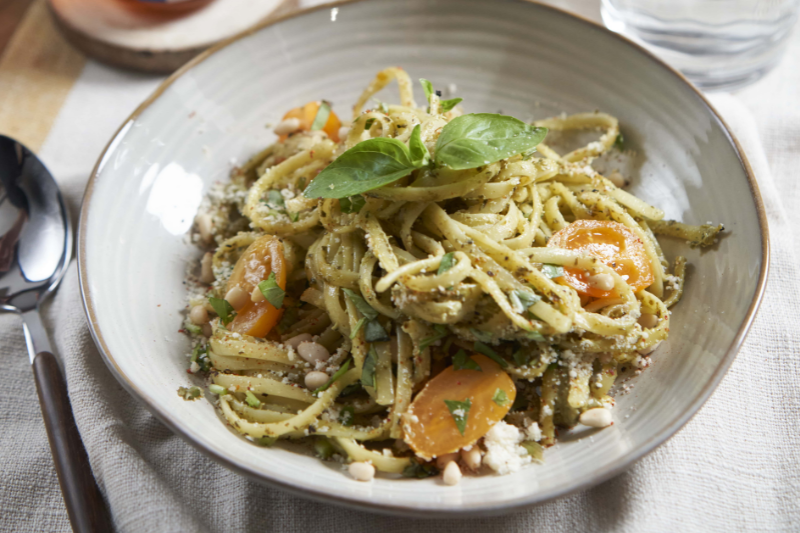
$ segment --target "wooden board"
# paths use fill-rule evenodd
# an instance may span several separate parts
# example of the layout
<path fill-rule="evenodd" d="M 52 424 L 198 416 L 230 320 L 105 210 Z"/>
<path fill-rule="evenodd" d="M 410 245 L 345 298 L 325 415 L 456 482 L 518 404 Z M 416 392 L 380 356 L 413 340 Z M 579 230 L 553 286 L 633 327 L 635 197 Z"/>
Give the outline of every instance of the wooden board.
<path fill-rule="evenodd" d="M 70 42 L 85 54 L 108 64 L 146 72 L 170 73 L 208 47 L 223 39 L 230 37 L 267 18 L 285 13 L 296 8 L 297 0 L 212 0 L 192 10 L 162 9 L 147 6 L 135 0 L 49 0 L 50 8 L 59 27 Z"/>

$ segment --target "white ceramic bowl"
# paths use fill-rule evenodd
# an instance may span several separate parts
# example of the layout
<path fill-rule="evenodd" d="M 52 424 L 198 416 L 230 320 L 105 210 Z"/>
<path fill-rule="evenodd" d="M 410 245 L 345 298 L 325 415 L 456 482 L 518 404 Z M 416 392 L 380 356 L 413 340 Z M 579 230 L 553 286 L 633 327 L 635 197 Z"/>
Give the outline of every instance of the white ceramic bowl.
<path fill-rule="evenodd" d="M 429 514 L 501 512 L 552 498 L 600 482 L 618 473 L 671 436 L 702 406 L 729 367 L 753 318 L 764 287 L 767 267 L 767 230 L 760 197 L 743 155 L 714 110 L 685 80 L 643 50 L 596 25 L 545 6 L 518 0 L 373 0 L 316 9 L 259 28 L 203 55 L 168 80 L 120 129 L 103 154 L 88 185 L 80 223 L 79 265 L 86 309 L 94 336 L 110 368 L 123 385 L 171 428 L 215 460 L 241 473 L 311 497 L 377 510 Z M 524 119 L 600 108 L 619 117 L 626 141 L 643 155 L 631 191 L 665 210 L 668 216 L 691 223 L 724 222 L 729 231 L 715 249 L 702 253 L 668 240 L 667 254 L 687 253 L 691 266 L 685 296 L 674 311 L 670 340 L 655 354 L 653 366 L 637 378 L 633 392 L 618 398 L 615 425 L 588 438 L 572 435 L 545 453 L 545 462 L 509 476 L 466 477 L 457 487 L 445 487 L 439 480 L 377 479 L 369 484 L 353 481 L 335 467 L 287 450 L 259 448 L 228 430 L 207 401 L 184 402 L 175 390 L 192 382 L 186 370 L 187 339 L 178 333 L 185 296 L 182 284 L 187 261 L 199 254 L 184 238 L 200 201 L 212 181 L 226 180 L 234 162 L 241 162 L 275 138 L 266 124 L 276 122 L 285 110 L 314 99 L 327 98 L 345 119 L 358 94 L 378 70 L 388 65 L 401 65 L 415 78 L 426 77 L 439 87 L 454 83 L 468 111 L 501 111 Z"/>

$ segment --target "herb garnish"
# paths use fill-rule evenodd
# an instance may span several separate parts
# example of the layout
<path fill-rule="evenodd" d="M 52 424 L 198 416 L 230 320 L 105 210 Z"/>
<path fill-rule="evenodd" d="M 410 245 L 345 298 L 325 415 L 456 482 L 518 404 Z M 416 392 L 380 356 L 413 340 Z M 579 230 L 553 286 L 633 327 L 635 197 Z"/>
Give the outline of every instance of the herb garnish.
<path fill-rule="evenodd" d="M 455 263 L 454 252 L 449 252 L 443 255 L 442 257 L 437 271 L 437 275 L 440 275 L 452 268 Z"/>
<path fill-rule="evenodd" d="M 252 408 L 258 408 L 261 406 L 261 402 L 252 392 L 248 390 L 249 391 L 245 391 L 245 400 L 248 405 Z"/>
<path fill-rule="evenodd" d="M 258 439 L 257 443 L 262 446 L 266 447 L 270 447 L 276 443 L 278 439 L 277 437 L 273 437 L 265 436 Z"/>
<path fill-rule="evenodd" d="M 279 286 L 274 272 L 271 272 L 266 280 L 262 281 L 258 284 L 258 289 L 269 303 L 274 307 L 278 309 L 282 307 L 285 295 L 285 291 Z"/>
<path fill-rule="evenodd" d="M 313 395 L 326 390 L 336 381 L 343 375 L 346 373 L 350 366 L 351 359 L 348 359 L 333 375 L 326 384 L 313 391 Z"/>
<path fill-rule="evenodd" d="M 531 357 L 530 353 L 523 348 L 516 350 L 512 356 L 515 363 L 518 367 L 525 366 L 529 363 Z"/>
<path fill-rule="evenodd" d="M 438 475 L 439 471 L 434 465 L 424 464 L 412 459 L 407 467 L 403 470 L 402 474 L 404 477 L 421 479 Z"/>
<path fill-rule="evenodd" d="M 540 300 L 539 296 L 531 292 L 520 290 L 513 290 L 509 295 L 509 299 L 511 303 L 513 310 L 518 313 L 522 313 Z"/>
<path fill-rule="evenodd" d="M 443 113 L 449 112 L 451 110 L 463 100 L 462 98 L 453 98 L 455 99 L 441 100 L 440 103 L 440 112 Z"/>
<path fill-rule="evenodd" d="M 354 339 L 361 328 L 368 320 L 366 317 L 362 317 L 356 324 L 354 328 L 352 330 L 350 334 L 350 339 Z"/>
<path fill-rule="evenodd" d="M 619 150 L 624 152 L 624 138 L 622 134 L 623 133 L 619 133 L 615 139 L 613 146 Z"/>
<path fill-rule="evenodd" d="M 433 326 L 435 333 L 432 337 L 425 338 L 421 340 L 418 348 L 420 352 L 427 348 L 432 344 L 445 337 L 450 333 L 445 326 L 437 324 Z"/>
<path fill-rule="evenodd" d="M 348 427 L 353 425 L 354 419 L 354 406 L 345 406 L 340 409 L 338 420 L 344 426 Z"/>
<path fill-rule="evenodd" d="M 354 195 L 354 196 L 339 199 L 339 203 L 341 212 L 346 214 L 350 214 L 357 213 L 362 209 L 366 202 L 366 200 L 363 196 L 359 195 Z"/>
<path fill-rule="evenodd" d="M 386 331 L 377 319 L 369 320 L 366 324 L 364 335 L 366 342 L 376 342 L 389 341 L 390 338 Z"/>
<path fill-rule="evenodd" d="M 506 368 L 509 364 L 501 357 L 491 348 L 482 342 L 474 342 L 474 349 L 480 353 L 490 358 L 500 365 L 502 368 Z"/>
<path fill-rule="evenodd" d="M 509 403 L 509 399 L 505 391 L 501 388 L 497 388 L 492 398 L 492 399 L 498 406 L 503 407 Z"/>
<path fill-rule="evenodd" d="M 363 299 L 364 298 L 352 290 L 347 288 L 342 288 L 345 294 L 356 307 L 361 314 L 371 320 L 378 318 L 378 312 Z"/>
<path fill-rule="evenodd" d="M 311 131 L 320 130 L 324 128 L 328 120 L 331 111 L 331 107 L 329 102 L 323 100 L 321 103 L 310 128 Z"/>
<path fill-rule="evenodd" d="M 215 384 L 210 384 L 209 387 L 209 391 L 214 394 L 219 395 L 224 395 L 228 393 L 228 391 L 223 387 L 219 385 Z"/>
<path fill-rule="evenodd" d="M 179 387 L 177 392 L 179 396 L 188 401 L 193 401 L 201 397 L 202 397 L 202 391 L 198 386 L 193 386 L 188 388 L 184 387 Z"/>
<path fill-rule="evenodd" d="M 369 387 L 376 388 L 376 382 L 375 375 L 377 364 L 378 356 L 374 346 L 372 344 L 365 358 L 362 371 L 361 382 L 364 387 Z"/>
<path fill-rule="evenodd" d="M 463 437 L 466 427 L 468 418 L 468 414 L 471 407 L 471 399 L 469 397 L 463 401 L 445 400 L 444 401 L 455 423 L 457 428 Z"/>
<path fill-rule="evenodd" d="M 226 299 L 210 297 L 208 300 L 210 304 L 219 317 L 223 324 L 227 326 L 235 317 L 236 313 L 230 303 Z"/>
<path fill-rule="evenodd" d="M 428 79 L 420 78 L 419 80 L 423 90 L 426 99 L 429 103 L 431 97 L 434 93 L 432 84 Z"/>
<path fill-rule="evenodd" d="M 543 264 L 542 268 L 542 272 L 550 278 L 552 279 L 557 278 L 564 276 L 564 269 L 562 266 L 550 264 Z"/>
<path fill-rule="evenodd" d="M 475 338 L 482 342 L 487 343 L 492 341 L 493 337 L 491 333 L 473 328 L 470 328 L 469 332 L 470 331 Z"/>
<path fill-rule="evenodd" d="M 455 370 L 471 370 L 482 371 L 481 367 L 468 355 L 463 350 L 459 350 L 453 358 L 453 365 Z"/>

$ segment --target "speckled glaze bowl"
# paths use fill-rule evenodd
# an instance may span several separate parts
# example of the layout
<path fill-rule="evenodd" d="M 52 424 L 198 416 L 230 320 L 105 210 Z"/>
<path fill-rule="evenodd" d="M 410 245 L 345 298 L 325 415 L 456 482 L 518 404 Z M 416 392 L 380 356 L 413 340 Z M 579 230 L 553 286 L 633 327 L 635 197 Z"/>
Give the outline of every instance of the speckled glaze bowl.
<path fill-rule="evenodd" d="M 640 48 L 594 24 L 546 6 L 520 0 L 375 0 L 326 6 L 264 25 L 204 54 L 172 76 L 122 126 L 101 157 L 88 186 L 80 220 L 79 265 L 86 310 L 93 333 L 109 367 L 124 386 L 167 425 L 213 459 L 242 474 L 316 499 L 409 516 L 501 513 L 591 486 L 620 472 L 674 434 L 696 412 L 718 384 L 743 341 L 762 294 L 766 278 L 768 250 L 766 222 L 756 184 L 736 142 L 706 100 L 680 76 Z M 634 391 L 618 398 L 613 427 L 592 434 L 573 432 L 545 454 L 545 462 L 509 476 L 465 477 L 459 486 L 447 487 L 438 479 L 415 480 L 382 478 L 366 484 L 352 480 L 337 467 L 287 449 L 257 447 L 226 428 L 208 401 L 184 402 L 175 389 L 193 384 L 186 372 L 188 341 L 179 332 L 186 295 L 182 283 L 187 262 L 200 254 L 184 238 L 204 193 L 215 180 L 226 180 L 232 167 L 275 139 L 267 124 L 276 122 L 285 110 L 312 100 L 329 99 L 340 117 L 348 117 L 351 104 L 378 70 L 388 65 L 402 65 L 415 78 L 426 77 L 439 87 L 455 84 L 467 111 L 504 112 L 525 119 L 596 109 L 617 115 L 627 143 L 639 153 L 631 191 L 665 210 L 668 217 L 691 223 L 724 222 L 729 231 L 714 250 L 700 252 L 666 239 L 668 256 L 685 252 L 691 265 L 684 298 L 674 310 L 670 339 L 655 353 L 653 365 L 634 381 Z M 381 97 L 390 101 L 397 96 L 393 88 Z"/>

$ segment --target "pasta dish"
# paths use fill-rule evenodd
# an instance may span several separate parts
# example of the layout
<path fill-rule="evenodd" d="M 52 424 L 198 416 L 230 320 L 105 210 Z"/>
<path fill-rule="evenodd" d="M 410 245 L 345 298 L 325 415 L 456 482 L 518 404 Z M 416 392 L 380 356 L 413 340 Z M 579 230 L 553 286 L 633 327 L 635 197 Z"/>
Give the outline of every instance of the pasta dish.
<path fill-rule="evenodd" d="M 415 105 L 410 77 L 401 68 L 388 68 L 378 73 L 353 107 L 352 123 L 343 127 L 327 101 L 314 102 L 290 111 L 274 129 L 279 139 L 233 173 L 231 182 L 213 187 L 196 220 L 191 237 L 207 251 L 195 276 L 185 327 L 193 339 L 190 372 L 206 375 L 211 396 L 229 426 L 255 443 L 271 447 L 279 438 L 308 442 L 320 458 L 345 463 L 352 478 L 371 480 L 376 471 L 419 478 L 442 474 L 445 484 L 456 484 L 463 474 L 491 470 L 503 474 L 542 459 L 543 449 L 555 443 L 559 429 L 582 425 L 600 428 L 613 424 L 611 390 L 623 367 L 644 368 L 651 353 L 669 334 L 670 309 L 682 296 L 686 260 L 680 256 L 669 263 L 656 236 L 681 237 L 692 247 L 713 245 L 722 226 L 692 226 L 665 219 L 662 211 L 626 191 L 619 172 L 604 177 L 591 166 L 594 159 L 624 148 L 617 119 L 600 111 L 526 122 L 501 114 L 461 112 L 461 98 L 445 99 L 426 79 L 421 81 L 427 105 Z M 559 150 L 549 139 L 596 131 L 596 140 L 570 151 Z M 399 105 L 370 100 L 393 80 L 399 85 Z M 191 399 L 203 393 L 195 387 L 180 393 Z"/>

